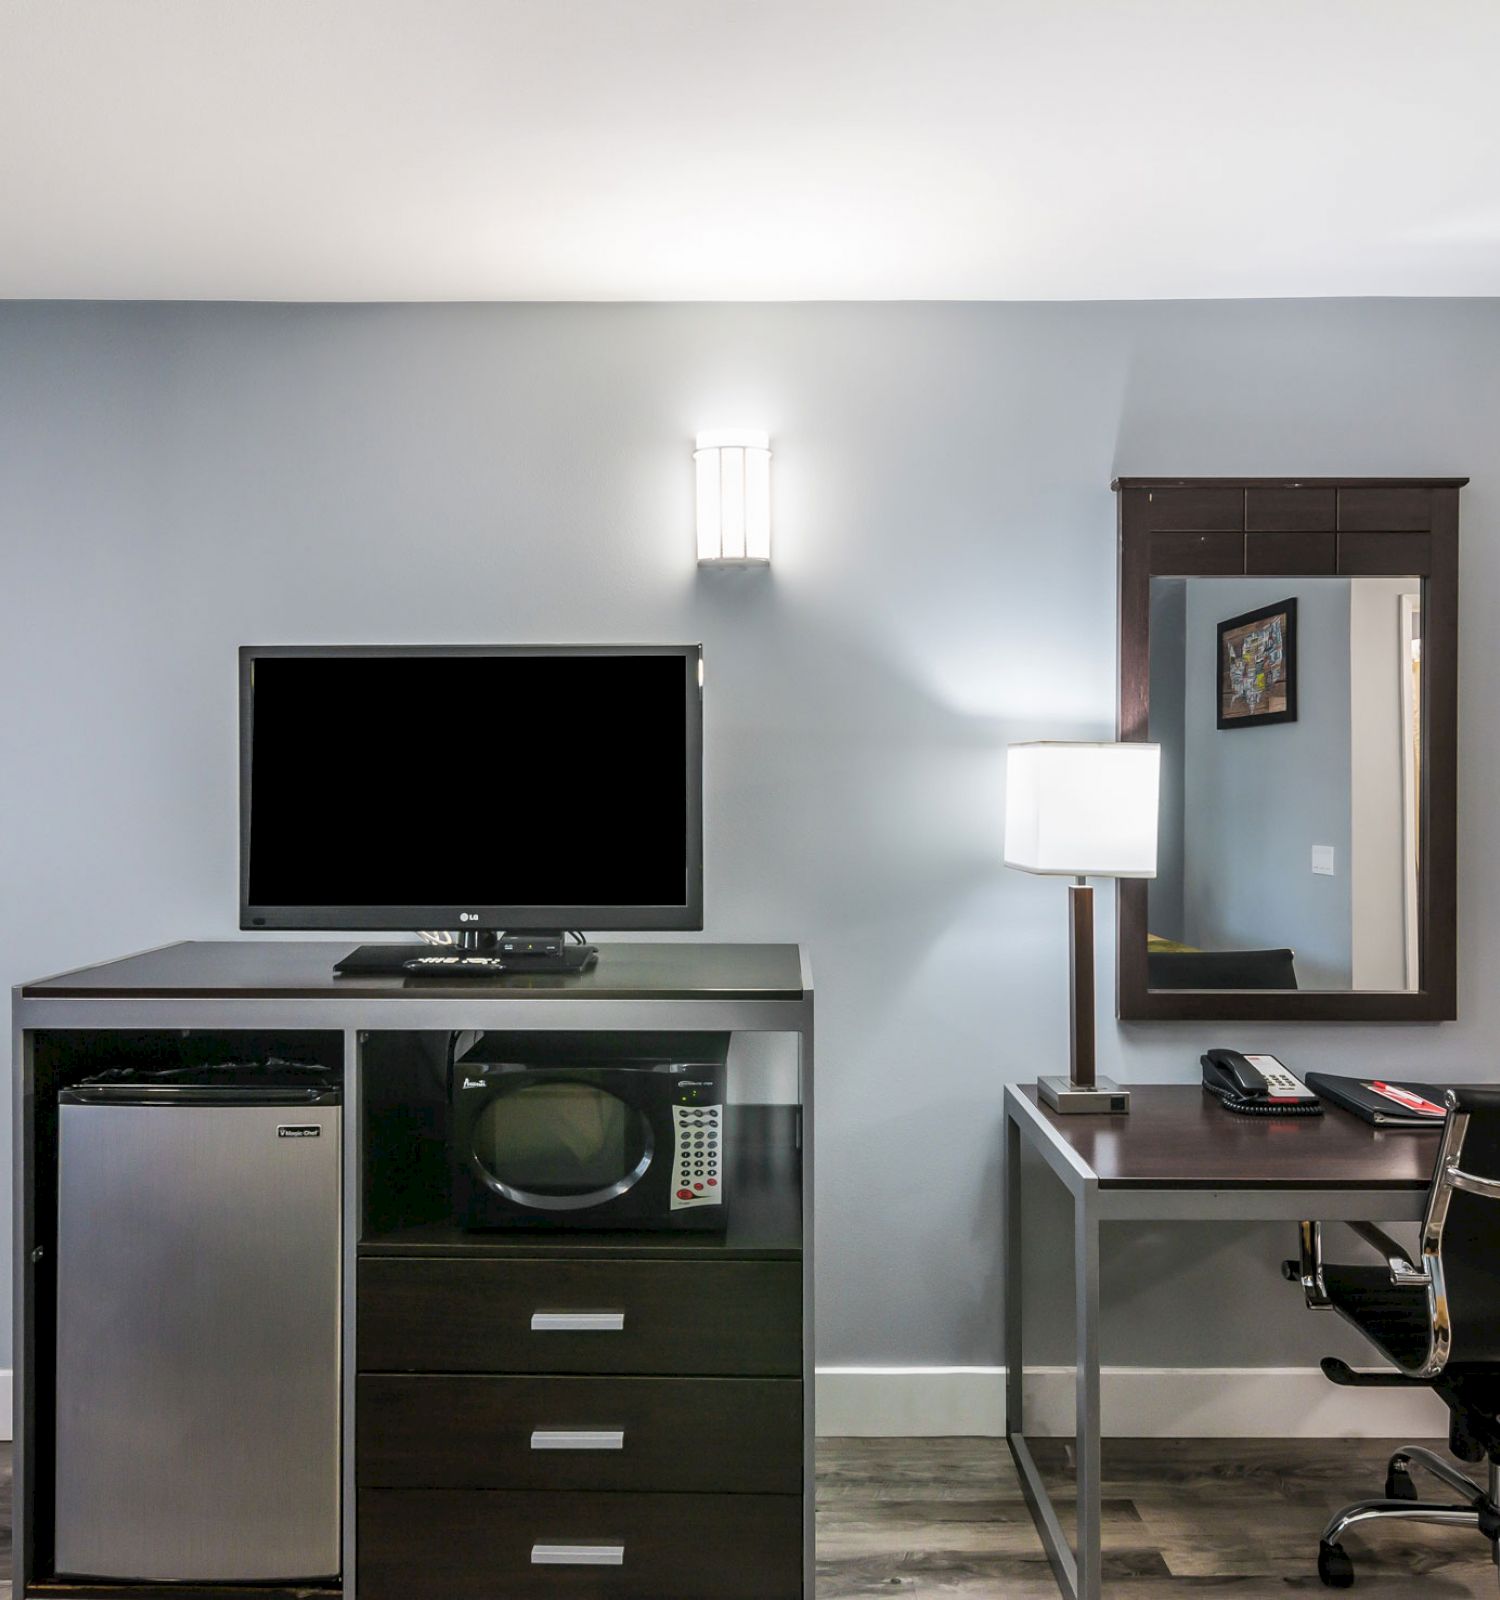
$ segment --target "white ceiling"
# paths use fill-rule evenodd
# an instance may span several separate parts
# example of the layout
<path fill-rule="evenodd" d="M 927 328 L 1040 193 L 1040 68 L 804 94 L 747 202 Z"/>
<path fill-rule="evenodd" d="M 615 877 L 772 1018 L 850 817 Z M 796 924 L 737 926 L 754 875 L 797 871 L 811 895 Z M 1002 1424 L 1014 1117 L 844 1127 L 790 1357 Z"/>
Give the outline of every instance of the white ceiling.
<path fill-rule="evenodd" d="M 1500 293 L 1500 10 L 1496 0 L 0 0 L 0 296 L 285 299 L 969 299 Z"/>

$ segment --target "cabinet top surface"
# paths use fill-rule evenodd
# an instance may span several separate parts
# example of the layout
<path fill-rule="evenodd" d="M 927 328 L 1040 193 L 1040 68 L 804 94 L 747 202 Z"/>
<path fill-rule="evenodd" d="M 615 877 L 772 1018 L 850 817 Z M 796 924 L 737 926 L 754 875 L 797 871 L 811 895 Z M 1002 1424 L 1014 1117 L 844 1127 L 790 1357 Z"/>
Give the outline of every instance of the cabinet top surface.
<path fill-rule="evenodd" d="M 1118 491 L 1136 489 L 1270 488 L 1281 489 L 1326 488 L 1462 488 L 1470 482 L 1469 477 L 1175 477 L 1121 476 L 1112 480 L 1111 489 Z"/>
<path fill-rule="evenodd" d="M 602 944 L 595 968 L 584 974 L 519 974 L 451 980 L 370 976 L 335 977 L 332 966 L 355 947 L 354 941 L 187 941 L 27 983 L 18 992 L 26 999 L 296 998 L 301 999 L 599 999 L 801 1000 L 808 994 L 800 947 L 789 944 L 635 943 Z"/>

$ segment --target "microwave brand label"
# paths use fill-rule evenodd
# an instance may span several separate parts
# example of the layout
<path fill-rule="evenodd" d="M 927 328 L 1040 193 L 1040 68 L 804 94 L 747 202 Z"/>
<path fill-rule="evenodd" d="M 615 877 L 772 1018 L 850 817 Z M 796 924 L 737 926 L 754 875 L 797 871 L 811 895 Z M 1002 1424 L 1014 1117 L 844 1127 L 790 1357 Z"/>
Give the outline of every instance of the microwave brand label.
<path fill-rule="evenodd" d="M 321 1135 L 321 1127 L 315 1124 L 285 1124 L 277 1126 L 277 1138 L 288 1139 L 316 1138 Z"/>

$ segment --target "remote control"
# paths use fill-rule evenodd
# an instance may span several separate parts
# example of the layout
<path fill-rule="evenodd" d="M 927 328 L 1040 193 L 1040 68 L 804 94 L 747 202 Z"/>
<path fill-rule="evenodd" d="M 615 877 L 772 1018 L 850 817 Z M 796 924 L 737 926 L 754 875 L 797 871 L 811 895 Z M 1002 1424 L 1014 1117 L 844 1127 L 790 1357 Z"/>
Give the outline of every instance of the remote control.
<path fill-rule="evenodd" d="M 403 970 L 409 973 L 427 975 L 493 976 L 509 971 L 507 963 L 500 957 L 466 953 L 458 954 L 425 955 L 411 958 L 403 963 Z"/>
<path fill-rule="evenodd" d="M 721 1162 L 722 1105 L 679 1105 L 673 1107 L 675 1155 L 671 1184 L 671 1211 L 721 1204 L 723 1196 L 723 1166 Z"/>

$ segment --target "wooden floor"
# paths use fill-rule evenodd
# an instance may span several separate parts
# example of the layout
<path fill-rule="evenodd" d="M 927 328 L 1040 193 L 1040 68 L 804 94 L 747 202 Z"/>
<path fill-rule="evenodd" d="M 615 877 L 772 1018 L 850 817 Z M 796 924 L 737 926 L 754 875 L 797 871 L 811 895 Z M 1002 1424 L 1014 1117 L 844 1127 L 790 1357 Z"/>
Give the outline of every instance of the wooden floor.
<path fill-rule="evenodd" d="M 1104 1441 L 1104 1594 L 1123 1600 L 1210 1594 L 1233 1600 L 1328 1594 L 1316 1576 L 1317 1536 L 1330 1513 L 1355 1500 L 1380 1495 L 1389 1447 L 1377 1441 Z M 954 1439 L 821 1440 L 819 1448 L 818 1600 L 894 1595 L 988 1597 L 992 1600 L 1055 1600 L 1057 1592 L 1002 1440 Z M 1483 1540 L 1473 1531 L 1404 1525 L 1345 1537 L 1355 1568 L 1354 1600 L 1430 1600 L 1500 1595 L 1500 1583 Z M 1071 1445 L 1038 1441 L 1035 1453 L 1055 1489 L 1054 1499 L 1070 1528 L 1072 1511 L 1066 1500 Z"/>
<path fill-rule="evenodd" d="M 1106 1441 L 1105 1446 L 1105 1593 L 1114 1600 L 1154 1600 L 1207 1594 L 1237 1600 L 1326 1594 L 1314 1573 L 1317 1533 L 1331 1510 L 1380 1491 L 1389 1447 L 1373 1441 Z M 991 1600 L 1055 1600 L 1057 1593 L 1002 1441 L 955 1439 L 822 1440 L 819 1445 L 818 1600 L 874 1596 L 984 1596 Z M 1409 1525 L 1346 1538 L 1356 1569 L 1355 1600 L 1437 1600 L 1500 1595 L 1500 1582 L 1476 1533 Z M 10 1446 L 0 1444 L 0 1569 L 9 1572 Z M 1038 1442 L 1036 1452 L 1066 1505 L 1068 1446 Z M 9 1600 L 10 1585 L 0 1581 L 0 1597 Z"/>

